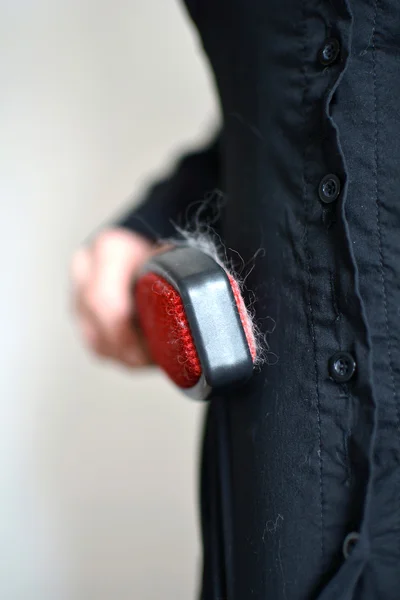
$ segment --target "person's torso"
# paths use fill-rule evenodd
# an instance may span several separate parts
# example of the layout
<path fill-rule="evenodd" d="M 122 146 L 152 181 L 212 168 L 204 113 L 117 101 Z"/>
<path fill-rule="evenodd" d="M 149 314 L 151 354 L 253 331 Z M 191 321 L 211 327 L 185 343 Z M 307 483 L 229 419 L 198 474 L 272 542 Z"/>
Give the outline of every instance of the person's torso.
<path fill-rule="evenodd" d="M 264 599 L 269 589 L 277 590 L 273 600 L 306 600 L 317 596 L 323 600 L 397 598 L 400 584 L 400 340 L 400 38 L 400 11 L 394 2 L 262 0 L 187 0 L 188 8 L 198 28 L 215 77 L 223 114 L 223 155 L 225 206 L 223 217 L 223 241 L 247 262 L 255 265 L 245 284 L 254 294 L 255 318 L 266 335 L 266 363 L 244 389 L 226 399 L 232 491 L 231 530 L 233 547 L 226 564 L 231 600 Z M 339 352 L 357 364 L 355 374 L 346 382 L 332 375 L 332 358 Z M 343 556 L 343 540 L 353 529 L 362 535 L 348 559 Z"/>

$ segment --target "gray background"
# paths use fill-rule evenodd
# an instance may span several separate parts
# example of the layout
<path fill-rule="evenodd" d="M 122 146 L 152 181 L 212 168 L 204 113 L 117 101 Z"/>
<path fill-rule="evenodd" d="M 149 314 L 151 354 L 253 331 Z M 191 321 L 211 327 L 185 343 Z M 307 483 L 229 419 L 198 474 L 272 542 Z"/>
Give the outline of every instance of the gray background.
<path fill-rule="evenodd" d="M 153 372 L 136 375 L 97 362 L 86 354 L 72 325 L 68 303 L 68 261 L 75 247 L 95 228 L 121 207 L 132 192 L 139 192 L 152 172 L 164 169 L 180 149 L 205 137 L 216 114 L 211 86 L 196 34 L 176 0 L 63 0 L 0 0 L 0 194 L 1 212 L 0 263 L 0 599 L 5 600 L 117 600 L 193 599 L 200 561 L 196 507 L 197 497 L 196 469 L 202 407 L 184 398 L 160 375 Z"/>

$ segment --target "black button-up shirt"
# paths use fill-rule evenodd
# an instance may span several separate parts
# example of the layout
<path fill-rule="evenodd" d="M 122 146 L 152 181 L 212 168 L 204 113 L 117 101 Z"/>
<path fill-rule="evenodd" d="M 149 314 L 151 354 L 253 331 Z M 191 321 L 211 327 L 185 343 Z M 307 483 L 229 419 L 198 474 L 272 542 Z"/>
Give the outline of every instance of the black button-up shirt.
<path fill-rule="evenodd" d="M 206 427 L 202 474 L 202 516 L 204 551 L 203 600 L 397 600 L 400 596 L 400 49 L 400 8 L 395 2 L 376 0 L 186 0 L 215 76 L 223 117 L 222 132 L 209 148 L 185 157 L 168 180 L 156 184 L 140 207 L 126 217 L 122 224 L 145 233 L 172 234 L 170 223 L 215 189 L 222 189 L 225 200 L 219 226 L 224 244 L 255 265 L 245 284 L 253 293 L 255 315 L 268 343 L 267 362 L 244 387 L 210 402 Z"/>

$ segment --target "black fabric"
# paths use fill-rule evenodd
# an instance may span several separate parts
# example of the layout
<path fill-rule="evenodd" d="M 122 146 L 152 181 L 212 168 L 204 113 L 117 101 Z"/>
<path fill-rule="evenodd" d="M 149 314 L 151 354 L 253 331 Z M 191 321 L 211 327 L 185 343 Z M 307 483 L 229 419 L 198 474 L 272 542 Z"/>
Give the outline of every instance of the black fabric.
<path fill-rule="evenodd" d="M 224 118 L 219 153 L 219 183 L 227 198 L 220 225 L 223 241 L 247 262 L 259 251 L 246 285 L 255 295 L 256 319 L 268 339 L 270 359 L 243 388 L 210 402 L 204 449 L 202 492 L 204 551 L 203 600 L 397 600 L 400 596 L 400 219 L 400 9 L 393 0 L 298 0 L 187 0 L 189 11 L 199 30 L 215 79 Z M 144 216 L 152 224 L 184 208 L 187 199 L 175 180 L 173 193 L 148 204 Z M 339 351 L 350 353 L 356 363 L 355 373 L 346 383 L 331 377 L 330 358 Z M 203 173 L 195 170 L 197 200 L 213 183 L 205 160 Z M 326 63 L 321 53 L 328 40 L 338 41 L 340 52 Z M 320 182 L 328 175 L 340 186 L 339 195 L 330 183 L 321 196 Z M 360 537 L 348 549 L 343 540 L 354 530 Z M 193 174 L 186 172 L 183 181 L 191 180 Z"/>
<path fill-rule="evenodd" d="M 194 227 L 198 217 L 218 232 L 218 218 L 221 201 L 221 192 L 219 188 L 220 178 L 220 135 L 218 132 L 206 147 L 187 154 L 181 158 L 172 173 L 164 179 L 154 183 L 134 210 L 129 209 L 118 222 L 119 226 L 135 231 L 153 241 L 176 236 L 177 232 L 175 226 L 184 227 L 189 226 Z"/>

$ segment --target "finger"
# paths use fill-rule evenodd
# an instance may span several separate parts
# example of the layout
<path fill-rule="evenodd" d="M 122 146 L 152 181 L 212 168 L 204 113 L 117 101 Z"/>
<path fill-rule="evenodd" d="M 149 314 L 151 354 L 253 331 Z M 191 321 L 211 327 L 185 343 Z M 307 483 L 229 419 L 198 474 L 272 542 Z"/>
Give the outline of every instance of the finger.
<path fill-rule="evenodd" d="M 124 327 L 121 327 L 117 341 L 111 340 L 103 326 L 101 319 L 99 319 L 97 312 L 92 310 L 85 300 L 85 294 L 78 294 L 78 310 L 80 327 L 85 340 L 89 347 L 100 356 L 111 358 L 124 363 L 128 366 L 142 366 L 152 363 L 144 344 L 143 339 L 134 322 L 133 319 L 129 319 Z"/>
<path fill-rule="evenodd" d="M 115 244 L 95 252 L 92 271 L 93 275 L 85 295 L 85 303 L 88 309 L 96 318 L 106 338 L 115 346 L 132 343 L 130 336 L 133 311 L 132 279 L 135 268 L 131 256 L 126 254 L 126 248 Z"/>
<path fill-rule="evenodd" d="M 120 352 L 118 358 L 125 365 L 132 367 L 138 367 L 152 364 L 152 359 L 145 345 L 144 344 L 138 331 L 132 329 L 132 343 L 123 345 L 121 345 Z"/>
<path fill-rule="evenodd" d="M 82 300 L 82 296 L 87 285 L 90 279 L 92 259 L 91 258 L 91 253 L 86 249 L 82 248 L 76 252 L 71 263 L 70 274 L 71 283 L 70 306 L 71 310 L 78 315 L 82 312 L 83 305 Z"/>
<path fill-rule="evenodd" d="M 84 300 L 84 295 L 78 295 L 78 322 L 81 333 L 85 343 L 94 353 L 103 358 L 117 358 L 117 353 L 115 347 L 111 344 L 105 335 L 100 322 L 97 317 L 86 304 Z"/>
<path fill-rule="evenodd" d="M 93 352 L 97 355 L 101 357 L 109 357 L 108 348 L 99 331 L 97 325 L 90 320 L 87 316 L 78 318 L 78 325 L 81 335 L 86 346 Z"/>
<path fill-rule="evenodd" d="M 122 353 L 117 359 L 116 357 L 117 362 L 129 368 L 138 368 L 148 366 L 152 363 L 146 358 L 142 355 L 134 352 L 132 353 L 126 352 L 128 353 Z"/>
<path fill-rule="evenodd" d="M 75 254 L 72 260 L 70 274 L 71 272 L 71 279 L 74 289 L 79 288 L 83 286 L 88 280 L 90 276 L 91 264 L 91 254 L 89 250 L 85 248 L 80 248 Z"/>

